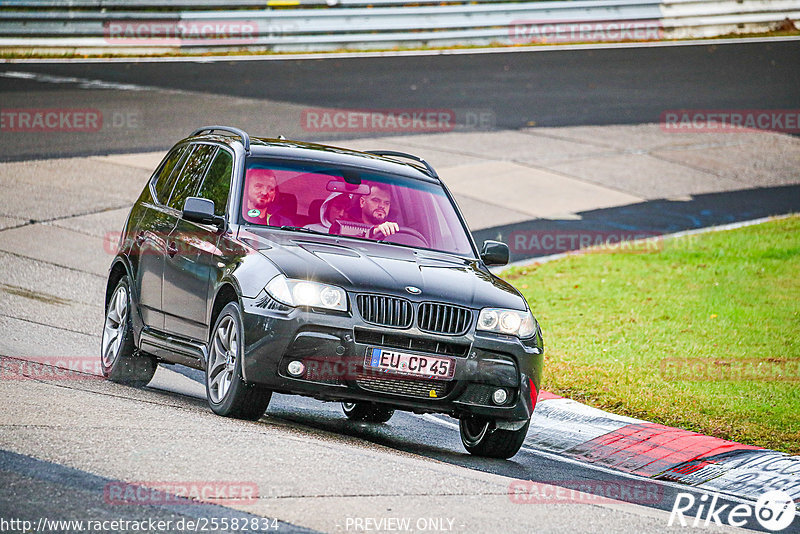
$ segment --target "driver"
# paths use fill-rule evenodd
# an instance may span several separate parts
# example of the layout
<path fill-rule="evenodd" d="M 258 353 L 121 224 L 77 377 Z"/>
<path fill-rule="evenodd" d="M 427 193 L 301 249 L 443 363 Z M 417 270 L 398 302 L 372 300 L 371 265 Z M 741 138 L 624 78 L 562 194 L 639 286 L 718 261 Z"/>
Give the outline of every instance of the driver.
<path fill-rule="evenodd" d="M 361 196 L 359 200 L 360 210 L 361 222 L 373 226 L 368 232 L 366 237 L 374 239 L 381 239 L 390 236 L 399 231 L 399 226 L 397 222 L 385 221 L 391 207 L 391 200 L 388 188 L 384 185 L 379 184 L 375 184 L 370 187 L 370 194 Z"/>

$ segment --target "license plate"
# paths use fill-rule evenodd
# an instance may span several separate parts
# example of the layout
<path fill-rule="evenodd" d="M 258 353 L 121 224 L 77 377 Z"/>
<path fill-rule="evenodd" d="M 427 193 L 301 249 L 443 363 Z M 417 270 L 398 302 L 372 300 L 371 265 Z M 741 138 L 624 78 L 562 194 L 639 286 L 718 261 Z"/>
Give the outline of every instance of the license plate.
<path fill-rule="evenodd" d="M 439 357 L 427 355 L 411 354 L 391 350 L 376 348 L 372 348 L 367 351 L 365 362 L 365 366 L 373 369 L 390 371 L 396 373 L 435 379 L 444 380 L 449 380 L 454 377 L 455 369 L 455 361 L 450 358 Z"/>

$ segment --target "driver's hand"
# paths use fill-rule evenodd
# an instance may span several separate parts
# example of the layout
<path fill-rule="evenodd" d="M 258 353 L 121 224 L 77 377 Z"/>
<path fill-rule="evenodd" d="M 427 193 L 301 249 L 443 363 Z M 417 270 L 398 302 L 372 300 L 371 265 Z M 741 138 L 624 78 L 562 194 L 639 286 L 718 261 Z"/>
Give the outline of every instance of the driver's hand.
<path fill-rule="evenodd" d="M 372 234 L 374 238 L 379 238 L 378 233 L 382 234 L 384 238 L 390 236 L 399 231 L 399 225 L 395 222 L 385 222 L 372 228 Z"/>

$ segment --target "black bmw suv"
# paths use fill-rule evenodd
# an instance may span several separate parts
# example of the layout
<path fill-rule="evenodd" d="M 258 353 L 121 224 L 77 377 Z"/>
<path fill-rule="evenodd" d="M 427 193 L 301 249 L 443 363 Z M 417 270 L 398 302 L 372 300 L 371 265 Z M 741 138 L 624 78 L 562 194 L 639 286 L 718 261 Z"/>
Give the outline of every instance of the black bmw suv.
<path fill-rule="evenodd" d="M 479 252 L 451 195 L 428 162 L 408 154 L 386 151 L 363 152 L 281 139 L 253 138 L 235 127 L 211 126 L 198 129 L 171 149 L 147 183 L 128 216 L 108 277 L 101 354 L 103 371 L 109 380 L 139 386 L 149 383 L 158 363 L 185 365 L 205 371 L 207 398 L 211 409 L 219 415 L 256 420 L 264 414 L 273 391 L 341 402 L 346 417 L 367 422 L 387 422 L 395 410 L 448 414 L 459 419 L 462 442 L 470 454 L 506 458 L 515 455 L 525 438 L 540 386 L 543 360 L 542 333 L 524 298 L 514 288 L 491 273 L 486 266 L 508 263 L 508 246 L 487 240 Z"/>

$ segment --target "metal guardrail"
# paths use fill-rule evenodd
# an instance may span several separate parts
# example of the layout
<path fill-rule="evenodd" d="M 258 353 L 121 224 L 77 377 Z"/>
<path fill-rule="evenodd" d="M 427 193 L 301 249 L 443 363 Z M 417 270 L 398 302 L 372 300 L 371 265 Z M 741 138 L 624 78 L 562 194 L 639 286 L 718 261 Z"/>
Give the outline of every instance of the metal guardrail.
<path fill-rule="evenodd" d="M 774 29 L 787 19 L 794 21 L 800 20 L 800 0 L 664 0 L 661 8 L 663 25 L 669 38 L 690 38 L 711 37 L 728 34 L 761 32 Z"/>
<path fill-rule="evenodd" d="M 178 8 L 186 10 L 231 9 L 262 9 L 266 7 L 292 7 L 299 6 L 342 7 L 386 5 L 406 5 L 410 4 L 409 0 L 236 0 L 234 7 L 230 0 L 175 0 L 171 1 L 163 0 L 0 0 L 0 7 L 43 9 L 104 9 L 108 10 L 131 9 L 152 9 L 156 8 L 170 10 Z M 443 0 L 414 0 L 413 5 L 443 4 Z M 446 0 L 450 4 L 460 4 L 474 3 L 474 0 Z M 513 2 L 513 0 L 480 0 L 481 3 L 490 3 Z"/>
<path fill-rule="evenodd" d="M 321 7 L 263 8 L 265 0 L 259 0 L 260 9 L 208 10 L 223 3 L 217 0 L 178 0 L 168 4 L 162 0 L 72 0 L 68 2 L 21 0 L 0 0 L 0 49 L 20 49 L 142 53 L 187 50 L 195 52 L 234 50 L 308 51 L 340 49 L 379 49 L 426 46 L 475 46 L 586 41 L 649 40 L 682 37 L 702 37 L 747 31 L 767 31 L 786 18 L 800 20 L 800 0 L 557 0 L 526 2 L 483 1 L 479 3 L 404 6 L 388 5 L 404 0 L 372 0 L 380 7 L 357 7 L 367 0 L 337 0 L 342 7 Z M 275 2 L 320 2 L 324 0 L 271 0 Z M 254 0 L 244 0 L 236 6 L 256 6 Z M 100 9 L 62 9 L 65 4 L 79 8 L 104 7 Z M 170 10 L 154 10 L 168 5 Z"/>

